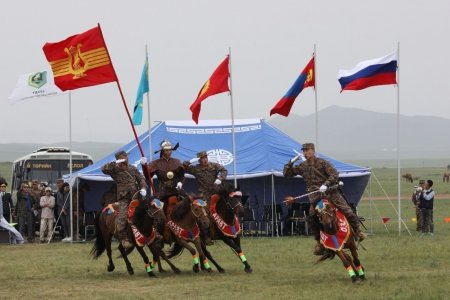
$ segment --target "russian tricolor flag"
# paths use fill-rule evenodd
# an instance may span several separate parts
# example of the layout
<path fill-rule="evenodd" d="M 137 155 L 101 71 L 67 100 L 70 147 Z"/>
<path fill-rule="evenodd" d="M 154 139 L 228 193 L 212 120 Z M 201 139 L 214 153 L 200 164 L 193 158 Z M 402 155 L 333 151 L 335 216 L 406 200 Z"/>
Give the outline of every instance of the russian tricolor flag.
<path fill-rule="evenodd" d="M 397 65 L 398 55 L 396 51 L 383 57 L 360 62 L 351 70 L 339 70 L 338 79 L 341 85 L 341 92 L 344 90 L 361 90 L 373 86 L 395 84 L 397 83 L 396 78 Z"/>

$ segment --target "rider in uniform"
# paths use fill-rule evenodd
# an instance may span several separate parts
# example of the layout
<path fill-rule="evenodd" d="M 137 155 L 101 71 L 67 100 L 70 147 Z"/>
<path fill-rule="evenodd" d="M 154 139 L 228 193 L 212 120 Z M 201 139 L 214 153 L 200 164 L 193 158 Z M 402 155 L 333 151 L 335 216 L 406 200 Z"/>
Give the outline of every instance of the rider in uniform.
<path fill-rule="evenodd" d="M 290 160 L 284 167 L 283 173 L 285 177 L 292 177 L 298 175 L 302 176 L 306 185 L 307 192 L 311 192 L 319 190 L 320 192 L 309 195 L 310 204 L 309 221 L 312 232 L 317 243 L 315 247 L 314 254 L 321 255 L 325 249 L 320 242 L 320 226 L 318 218 L 316 214 L 315 207 L 317 203 L 320 199 L 325 198 L 332 202 L 346 217 L 354 232 L 355 238 L 361 241 L 365 239 L 366 235 L 360 231 L 360 223 L 358 218 L 337 188 L 330 189 L 328 188 L 338 183 L 338 172 L 329 162 L 321 158 L 315 157 L 315 147 L 313 143 L 306 143 L 302 145 L 303 154 L 306 160 L 294 167 L 294 163 L 299 159 L 301 155 L 299 155 Z"/>
<path fill-rule="evenodd" d="M 102 168 L 102 172 L 105 174 L 110 175 L 116 184 L 117 188 L 117 198 L 119 205 L 119 214 L 116 220 L 116 228 L 118 232 L 119 239 L 122 245 L 125 249 L 133 247 L 133 244 L 127 238 L 128 207 L 133 197 L 139 189 L 141 196 L 145 197 L 147 186 L 144 176 L 138 171 L 136 167 L 128 164 L 128 154 L 124 151 L 120 151 L 115 154 L 116 161 L 105 164 Z"/>
<path fill-rule="evenodd" d="M 202 151 L 197 154 L 197 158 L 192 159 L 189 161 L 182 162 L 187 174 L 188 173 L 193 175 L 196 179 L 198 185 L 198 189 L 203 200 L 207 202 L 208 207 L 209 209 L 209 201 L 212 195 L 215 193 L 216 187 L 220 185 L 226 179 L 228 171 L 221 164 L 208 161 L 208 156 L 206 151 Z M 212 243 L 209 232 L 205 232 L 205 241 L 207 245 L 211 245 Z M 197 162 L 200 164 L 193 164 Z"/>

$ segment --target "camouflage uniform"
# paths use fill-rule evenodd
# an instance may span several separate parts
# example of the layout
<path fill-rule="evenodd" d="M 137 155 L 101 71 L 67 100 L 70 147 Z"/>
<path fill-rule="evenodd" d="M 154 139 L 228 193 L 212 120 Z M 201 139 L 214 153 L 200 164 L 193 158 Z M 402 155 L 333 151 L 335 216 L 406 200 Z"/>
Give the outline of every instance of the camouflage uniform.
<path fill-rule="evenodd" d="M 180 160 L 172 157 L 168 158 L 169 159 L 162 157 L 149 163 L 148 167 L 150 172 L 152 176 L 156 174 L 158 181 L 159 185 L 158 190 L 158 195 L 161 200 L 166 198 L 171 195 L 177 195 L 178 193 L 176 186 L 179 181 L 183 183 L 184 179 L 184 170 Z M 169 172 L 172 172 L 173 176 L 172 178 L 168 178 L 171 176 Z"/>
<path fill-rule="evenodd" d="M 306 183 L 307 192 L 317 191 L 321 185 L 325 185 L 329 187 L 338 183 L 338 171 L 328 162 L 321 158 L 315 158 L 313 165 L 308 164 L 307 160 L 294 167 L 292 163 L 290 162 L 284 166 L 283 173 L 285 177 L 292 177 L 296 175 L 301 175 Z M 358 218 L 337 189 L 328 189 L 324 195 L 320 192 L 309 195 L 310 205 L 310 215 L 309 220 L 312 232 L 316 240 L 319 241 L 320 237 L 319 224 L 315 209 L 315 205 L 320 199 L 325 198 L 332 202 L 347 218 L 355 233 L 355 236 L 358 237 L 360 233 Z"/>
<path fill-rule="evenodd" d="M 215 186 L 214 182 L 217 178 L 222 181 L 226 180 L 227 175 L 227 171 L 223 165 L 217 163 L 209 162 L 205 165 L 190 165 L 189 161 L 183 163 L 184 168 L 185 166 L 186 173 L 193 175 L 196 179 L 198 185 L 198 189 L 202 196 L 204 201 L 208 201 L 215 192 Z"/>
<path fill-rule="evenodd" d="M 125 240 L 127 236 L 126 228 L 128 220 L 128 216 L 127 215 L 129 203 L 131 202 L 132 198 L 141 187 L 146 189 L 145 177 L 133 166 L 128 164 L 127 168 L 121 168 L 115 161 L 105 164 L 102 168 L 103 173 L 111 176 L 115 182 L 117 187 L 117 198 L 119 205 L 119 214 L 116 222 L 119 238 L 121 240 Z"/>
<path fill-rule="evenodd" d="M 419 207 L 420 201 L 419 201 L 421 193 L 421 191 L 415 190 L 412 195 L 412 199 L 411 199 L 415 207 L 416 213 L 416 230 L 417 232 L 421 232 L 422 216 L 421 211 Z"/>

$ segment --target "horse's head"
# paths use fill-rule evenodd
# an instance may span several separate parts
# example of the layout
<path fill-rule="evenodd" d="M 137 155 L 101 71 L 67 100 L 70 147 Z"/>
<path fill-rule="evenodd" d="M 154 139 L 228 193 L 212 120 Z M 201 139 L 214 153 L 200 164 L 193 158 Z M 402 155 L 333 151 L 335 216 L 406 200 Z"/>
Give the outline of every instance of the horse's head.
<path fill-rule="evenodd" d="M 210 221 L 205 209 L 206 205 L 206 202 L 200 199 L 198 199 L 190 198 L 191 203 L 190 205 L 192 214 L 196 220 L 196 222 L 200 224 L 203 228 L 208 228 L 210 225 Z"/>
<path fill-rule="evenodd" d="M 147 215 L 151 218 L 158 224 L 162 224 L 166 221 L 166 217 L 163 210 L 164 206 L 164 202 L 163 202 L 156 198 L 151 198 L 146 201 L 147 206 L 146 211 Z"/>
<path fill-rule="evenodd" d="M 240 188 L 235 189 L 233 185 L 225 185 L 221 188 L 217 190 L 217 194 L 223 199 L 226 205 L 227 209 L 228 209 L 232 211 L 234 215 L 238 216 L 239 218 L 243 217 L 244 212 L 244 208 L 242 204 L 242 192 L 239 190 Z"/>
<path fill-rule="evenodd" d="M 332 233 L 337 230 L 336 225 L 336 207 L 330 202 L 326 199 L 323 199 L 319 200 L 315 207 L 316 212 L 318 217 L 324 228 L 325 232 L 330 233 Z"/>

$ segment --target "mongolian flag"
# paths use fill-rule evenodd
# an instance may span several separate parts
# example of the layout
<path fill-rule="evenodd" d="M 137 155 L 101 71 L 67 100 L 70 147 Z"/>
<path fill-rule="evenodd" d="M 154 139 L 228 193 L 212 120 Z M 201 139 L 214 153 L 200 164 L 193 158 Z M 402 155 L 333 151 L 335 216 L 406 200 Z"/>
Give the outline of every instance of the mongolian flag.
<path fill-rule="evenodd" d="M 311 87 L 315 87 L 315 79 L 314 60 L 314 56 L 306 66 L 301 73 L 294 83 L 288 91 L 276 104 L 270 111 L 270 116 L 274 114 L 279 114 L 284 116 L 288 116 L 296 98 L 300 94 L 304 88 Z"/>
<path fill-rule="evenodd" d="M 201 102 L 210 96 L 224 92 L 230 91 L 228 84 L 229 72 L 229 56 L 227 56 L 223 62 L 218 66 L 211 76 L 206 82 L 201 89 L 196 99 L 190 107 L 192 114 L 192 118 L 195 123 L 198 124 L 198 120 L 201 108 Z"/>
<path fill-rule="evenodd" d="M 51 66 L 54 77 L 55 85 L 59 87 L 62 91 L 70 90 L 102 84 L 117 81 L 117 77 L 111 62 L 109 55 L 100 27 L 98 26 L 83 33 L 72 36 L 62 41 L 54 43 L 47 43 L 43 46 L 43 50 L 46 57 Z"/>

